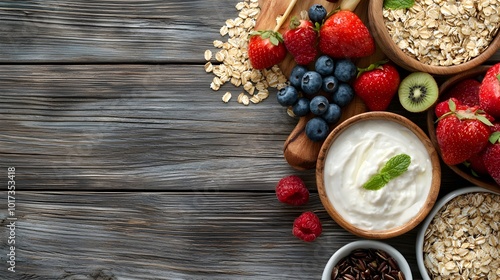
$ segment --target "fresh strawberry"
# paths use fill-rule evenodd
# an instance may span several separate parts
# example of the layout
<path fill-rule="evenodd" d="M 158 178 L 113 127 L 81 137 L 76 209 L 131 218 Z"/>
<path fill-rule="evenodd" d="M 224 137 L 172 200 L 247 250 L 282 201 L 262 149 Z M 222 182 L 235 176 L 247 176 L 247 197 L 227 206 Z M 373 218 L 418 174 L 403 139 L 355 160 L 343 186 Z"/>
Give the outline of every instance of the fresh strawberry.
<path fill-rule="evenodd" d="M 460 103 L 469 106 L 479 106 L 479 89 L 482 83 L 475 79 L 466 79 L 461 81 L 454 86 L 448 91 L 444 94 L 444 100 L 452 97 L 457 99 Z"/>
<path fill-rule="evenodd" d="M 250 34 L 250 38 L 248 46 L 248 53 L 249 59 L 251 64 L 254 69 L 262 69 L 269 68 L 283 61 L 287 54 L 287 51 L 280 33 L 272 31 L 255 31 Z"/>
<path fill-rule="evenodd" d="M 353 88 L 355 92 L 363 101 L 369 110 L 374 111 L 379 111 L 386 110 L 397 91 L 400 83 L 400 77 L 398 71 L 392 64 L 384 62 L 373 64 L 365 69 L 360 69 L 358 76 L 353 83 Z"/>
<path fill-rule="evenodd" d="M 489 114 L 496 118 L 500 118 L 500 63 L 497 63 L 488 69 L 482 82 L 480 87 L 479 94 L 479 99 L 480 107 Z"/>
<path fill-rule="evenodd" d="M 283 34 L 284 43 L 288 51 L 293 56 L 296 63 L 300 65 L 306 65 L 312 62 L 316 57 L 318 53 L 316 46 L 317 42 L 317 33 L 312 22 L 308 20 L 300 20 L 295 17 L 290 21 L 290 29 Z"/>
<path fill-rule="evenodd" d="M 439 118 L 445 114 L 451 112 L 450 105 L 450 100 L 454 102 L 455 110 L 466 110 L 468 109 L 474 112 L 480 108 L 477 106 L 473 106 L 473 107 L 462 104 L 459 100 L 454 97 L 452 97 L 448 99 L 440 102 L 436 105 L 435 110 L 436 117 Z M 486 118 L 490 118 L 489 116 Z M 492 119 L 489 120 L 492 121 Z"/>
<path fill-rule="evenodd" d="M 319 47 L 321 52 L 334 58 L 358 58 L 368 56 L 375 52 L 375 45 L 374 40 L 366 26 L 356 14 L 351 11 L 345 10 L 336 12 L 325 21 L 320 30 Z"/>
<path fill-rule="evenodd" d="M 480 152 L 480 153 L 472 155 L 467 161 L 468 163 L 468 167 L 474 172 L 478 175 L 484 175 L 488 174 L 488 172 L 485 165 L 483 160 L 484 154 L 484 150 Z"/>
<path fill-rule="evenodd" d="M 489 136 L 491 133 L 490 127 L 492 124 L 480 110 L 469 108 L 465 110 L 457 110 L 456 106 L 453 101 L 450 101 L 450 106 L 451 112 L 445 114 L 438 119 L 438 123 L 436 129 L 436 135 L 442 158 L 445 163 L 449 165 L 455 165 L 465 161 L 475 154 L 479 153 L 487 146 Z"/>
<path fill-rule="evenodd" d="M 490 176 L 494 179 L 496 183 L 500 185 L 500 132 L 496 132 L 492 133 L 489 139 L 491 144 L 487 146 L 486 150 L 485 150 L 483 158 L 484 164 Z"/>

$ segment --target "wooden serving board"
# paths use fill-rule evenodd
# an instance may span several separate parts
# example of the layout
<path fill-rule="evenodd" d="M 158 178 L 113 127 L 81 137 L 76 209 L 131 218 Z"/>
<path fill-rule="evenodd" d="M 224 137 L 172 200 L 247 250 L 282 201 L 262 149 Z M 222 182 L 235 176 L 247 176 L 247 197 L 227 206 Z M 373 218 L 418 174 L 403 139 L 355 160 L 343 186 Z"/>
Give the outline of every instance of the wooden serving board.
<path fill-rule="evenodd" d="M 323 142 L 313 142 L 305 135 L 305 126 L 308 120 L 314 116 L 311 115 L 300 118 L 296 126 L 292 131 L 284 144 L 284 156 L 291 167 L 300 170 L 306 170 L 315 168 L 317 158 Z M 276 24 L 276 18 L 285 12 L 289 4 L 290 0 L 259 0 L 261 11 L 255 27 L 256 30 L 273 30 Z M 289 21 L 294 16 L 300 17 L 300 11 L 307 10 L 314 4 L 320 4 L 324 6 L 328 12 L 335 10 L 339 5 L 339 3 L 331 3 L 324 0 L 299 0 L 289 16 L 279 30 L 282 34 L 289 29 Z M 344 108 L 340 122 L 341 122 L 352 116 L 366 111 L 366 107 L 362 101 L 356 96 L 354 101 Z M 366 67 L 372 63 L 382 60 L 385 56 L 378 46 L 374 55 L 354 61 L 358 67 Z M 362 0 L 354 12 L 359 16 L 364 23 L 368 26 L 368 0 Z M 281 69 L 286 76 L 290 75 L 291 71 L 296 64 L 291 55 L 288 55 L 284 61 L 279 65 Z M 333 129 L 337 125 L 331 125 L 329 129 Z M 314 69 L 311 65 L 310 69 Z"/>

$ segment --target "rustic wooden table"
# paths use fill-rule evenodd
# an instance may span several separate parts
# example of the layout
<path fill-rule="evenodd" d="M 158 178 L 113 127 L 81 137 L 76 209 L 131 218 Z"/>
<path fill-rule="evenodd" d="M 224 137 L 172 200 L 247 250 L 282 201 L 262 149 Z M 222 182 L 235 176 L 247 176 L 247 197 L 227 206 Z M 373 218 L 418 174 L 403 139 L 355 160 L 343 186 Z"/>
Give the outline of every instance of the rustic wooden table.
<path fill-rule="evenodd" d="M 235 5 L 239 0 L 171 1 L 84 1 L 80 0 L 28 1 L 0 1 L 0 175 L 3 188 L 0 194 L 0 249 L 0 279 L 319 279 L 326 261 L 339 247 L 358 238 L 339 227 L 323 209 L 315 189 L 314 170 L 296 171 L 287 164 L 282 155 L 283 143 L 296 123 L 272 97 L 262 103 L 245 107 L 235 102 L 223 103 L 220 98 L 225 90 L 242 91 L 228 86 L 217 93 L 208 88 L 213 76 L 204 72 L 204 51 L 211 48 L 225 20 L 237 16 Z M 312 194 L 310 202 L 303 207 L 290 207 L 276 201 L 274 188 L 279 178 L 295 173 L 304 178 Z M 305 210 L 317 211 L 323 224 L 324 232 L 314 243 L 301 242 L 291 234 L 293 220 Z M 417 228 L 405 235 L 385 241 L 400 250 L 410 262 L 415 278 L 419 279 L 414 249 Z M 443 165 L 441 195 L 452 189 L 470 185 Z M 408 114 L 395 102 L 390 109 L 406 116 L 425 129 L 425 114 Z M 9 169 L 15 172 L 16 193 L 9 200 L 7 190 Z M 8 271 L 11 245 L 15 246 L 15 273 Z M 7 218 L 17 218 L 14 231 L 7 227 L 13 222 Z M 499 51 L 488 63 L 500 62 Z"/>

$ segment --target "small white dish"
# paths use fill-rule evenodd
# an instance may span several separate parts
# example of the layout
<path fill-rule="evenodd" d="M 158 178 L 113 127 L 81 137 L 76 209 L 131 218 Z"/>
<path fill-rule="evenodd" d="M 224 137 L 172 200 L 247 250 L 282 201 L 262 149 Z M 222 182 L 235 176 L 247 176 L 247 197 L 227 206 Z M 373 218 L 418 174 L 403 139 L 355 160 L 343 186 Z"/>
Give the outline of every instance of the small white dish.
<path fill-rule="evenodd" d="M 371 248 L 379 250 L 383 250 L 396 260 L 401 271 L 404 275 L 406 280 L 413 280 L 412 273 L 409 265 L 407 261 L 401 253 L 393 247 L 385 243 L 380 241 L 370 240 L 359 240 L 347 244 L 342 247 L 335 252 L 331 257 L 327 263 L 323 272 L 321 280 L 331 280 L 332 271 L 335 265 L 343 258 L 349 255 L 353 251 L 357 249 L 367 249 Z"/>
<path fill-rule="evenodd" d="M 422 224 L 417 234 L 416 245 L 416 257 L 418 268 L 423 280 L 432 280 L 429 276 L 426 268 L 424 263 L 423 248 L 425 233 L 426 230 L 440 209 L 453 199 L 461 195 L 469 193 L 484 192 L 498 194 L 494 192 L 477 186 L 473 186 L 471 187 L 467 187 L 454 190 L 444 196 L 436 202 L 433 208 Z"/>

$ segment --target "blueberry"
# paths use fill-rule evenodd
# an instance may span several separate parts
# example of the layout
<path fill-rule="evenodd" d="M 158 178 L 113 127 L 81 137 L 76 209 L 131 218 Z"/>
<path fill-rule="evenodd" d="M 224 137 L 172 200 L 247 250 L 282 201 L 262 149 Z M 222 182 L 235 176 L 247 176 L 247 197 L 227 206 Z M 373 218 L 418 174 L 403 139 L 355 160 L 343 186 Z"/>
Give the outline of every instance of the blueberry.
<path fill-rule="evenodd" d="M 340 119 L 341 115 L 341 109 L 337 104 L 333 103 L 330 103 L 327 110 L 321 117 L 329 124 L 333 124 L 337 123 Z"/>
<path fill-rule="evenodd" d="M 334 76 L 340 81 L 344 82 L 348 82 L 356 76 L 357 72 L 357 68 L 355 64 L 351 61 L 347 59 L 344 59 L 337 61 L 336 66 L 334 72 Z"/>
<path fill-rule="evenodd" d="M 285 106 L 290 106 L 294 104 L 298 99 L 299 97 L 298 92 L 296 88 L 290 85 L 289 85 L 284 88 L 278 91 L 277 96 L 277 100 L 280 105 Z"/>
<path fill-rule="evenodd" d="M 309 107 L 311 112 L 316 115 L 321 115 L 326 112 L 327 108 L 328 110 L 329 103 L 328 99 L 325 97 L 321 95 L 318 95 L 311 99 Z"/>
<path fill-rule="evenodd" d="M 323 77 L 322 90 L 325 91 L 326 93 L 333 94 L 338 89 L 339 85 L 338 79 L 333 76 L 328 76 L 324 78 Z"/>
<path fill-rule="evenodd" d="M 317 72 L 313 71 L 307 71 L 303 76 L 301 82 L 301 87 L 303 92 L 308 95 L 312 95 L 317 93 L 321 89 L 322 83 L 322 79 L 321 75 Z"/>
<path fill-rule="evenodd" d="M 309 70 L 304 66 L 300 65 L 296 65 L 292 70 L 291 74 L 289 78 L 290 84 L 297 88 L 301 88 L 301 83 L 303 75 Z"/>
<path fill-rule="evenodd" d="M 306 123 L 305 131 L 308 138 L 313 141 L 318 142 L 324 140 L 327 136 L 329 132 L 329 127 L 327 123 L 323 118 L 319 117 L 315 117 L 311 119 Z"/>
<path fill-rule="evenodd" d="M 297 102 L 293 105 L 292 110 L 293 112 L 296 116 L 301 117 L 307 115 L 310 111 L 310 103 L 309 99 L 305 98 L 306 97 L 302 97 L 297 100 Z"/>
<path fill-rule="evenodd" d="M 346 106 L 348 104 L 353 100 L 354 96 L 354 92 L 352 88 L 349 84 L 345 83 L 340 83 L 338 88 L 336 92 L 332 94 L 332 98 L 333 102 L 342 107 Z"/>
<path fill-rule="evenodd" d="M 319 4 L 314 4 L 309 8 L 308 13 L 309 18 L 313 23 L 317 23 L 322 24 L 323 20 L 326 18 L 327 12 L 326 8 L 323 6 Z"/>
<path fill-rule="evenodd" d="M 316 60 L 315 65 L 315 71 L 324 76 L 332 75 L 334 72 L 335 63 L 332 58 L 326 55 L 322 55 Z"/>

